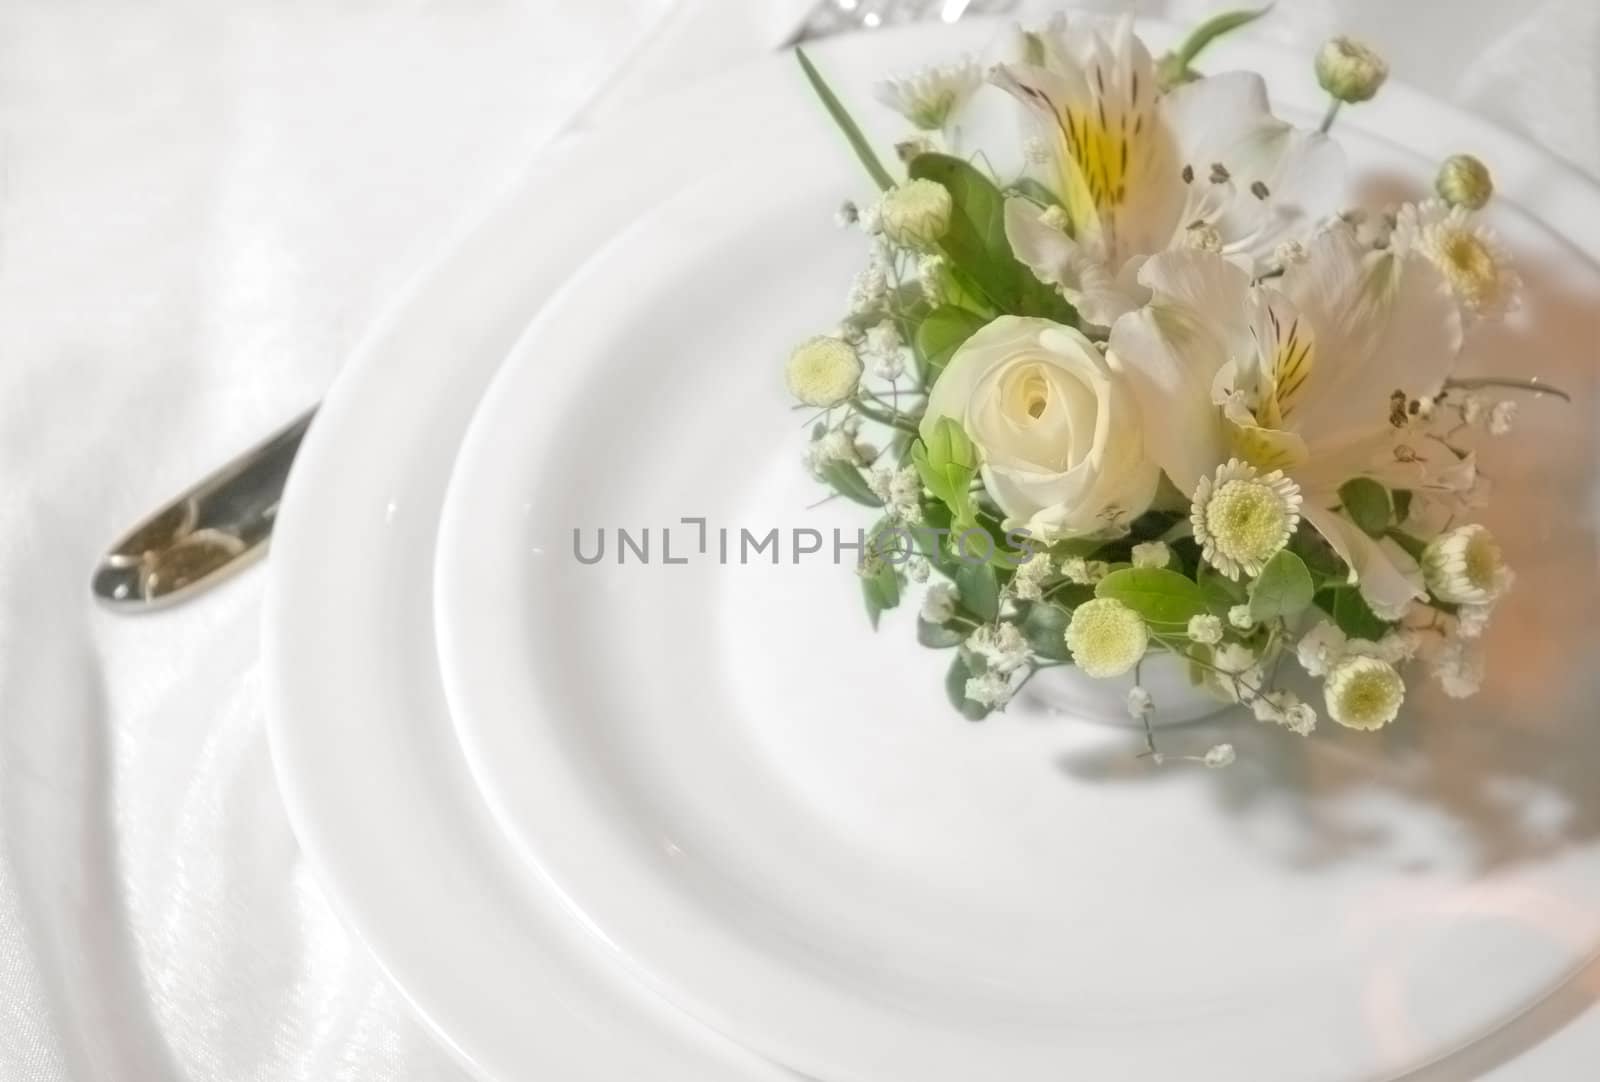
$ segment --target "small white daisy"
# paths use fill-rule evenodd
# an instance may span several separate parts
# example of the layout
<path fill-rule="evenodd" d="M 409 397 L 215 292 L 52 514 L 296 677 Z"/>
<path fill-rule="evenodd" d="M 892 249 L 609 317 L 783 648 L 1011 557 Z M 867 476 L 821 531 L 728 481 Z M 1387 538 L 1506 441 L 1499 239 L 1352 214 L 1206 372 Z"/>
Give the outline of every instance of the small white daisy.
<path fill-rule="evenodd" d="M 1397 670 L 1390 664 L 1375 657 L 1354 656 L 1346 659 L 1329 673 L 1324 688 L 1328 714 L 1335 722 L 1350 728 L 1369 730 L 1381 728 L 1394 720 L 1405 698 L 1405 685 Z"/>
<path fill-rule="evenodd" d="M 791 354 L 785 369 L 786 381 L 790 393 L 802 403 L 819 408 L 829 408 L 838 405 L 854 394 L 862 372 L 861 361 L 855 350 L 847 343 L 837 338 L 818 336 L 801 343 Z"/>
<path fill-rule="evenodd" d="M 1432 200 L 1402 207 L 1397 217 L 1393 241 L 1397 253 L 1417 252 L 1429 260 L 1445 278 L 1458 301 L 1469 314 L 1484 318 L 1498 318 L 1519 306 L 1522 279 L 1491 229 L 1472 221 L 1472 211 L 1467 206 L 1452 207 L 1440 201 Z"/>
<path fill-rule="evenodd" d="M 1206 561 L 1227 577 L 1237 580 L 1243 576 L 1254 577 L 1286 544 L 1298 526 L 1302 499 L 1298 485 L 1279 471 L 1265 473 L 1242 461 L 1234 458 L 1217 469 L 1214 477 L 1202 477 L 1194 495 L 1191 517 L 1196 540 L 1200 543 Z"/>
<path fill-rule="evenodd" d="M 1426 583 L 1433 595 L 1443 601 L 1469 605 L 1487 605 L 1501 597 L 1511 586 L 1514 576 L 1505 563 L 1500 547 L 1488 530 L 1480 524 L 1469 524 L 1451 530 L 1437 537 L 1426 546 L 1421 563 Z"/>
<path fill-rule="evenodd" d="M 983 71 L 975 59 L 966 57 L 953 64 L 926 67 L 905 77 L 880 81 L 873 89 L 874 96 L 882 103 L 904 116 L 915 126 L 926 131 L 942 130 L 954 115 L 970 98 L 983 82 Z"/>
<path fill-rule="evenodd" d="M 1149 635 L 1143 620 L 1136 612 L 1121 602 L 1111 598 L 1096 598 L 1077 605 L 1065 634 L 1065 641 L 1081 671 L 1094 678 L 1107 678 L 1121 675 L 1131 670 L 1143 657 L 1148 647 Z"/>

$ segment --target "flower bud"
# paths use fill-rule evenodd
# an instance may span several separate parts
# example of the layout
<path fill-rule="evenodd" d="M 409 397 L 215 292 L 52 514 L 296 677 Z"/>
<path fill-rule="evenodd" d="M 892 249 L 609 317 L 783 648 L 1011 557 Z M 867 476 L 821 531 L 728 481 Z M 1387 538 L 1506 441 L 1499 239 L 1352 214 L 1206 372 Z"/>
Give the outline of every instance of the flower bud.
<path fill-rule="evenodd" d="M 823 336 L 810 339 L 795 348 L 786 365 L 786 381 L 790 393 L 804 404 L 820 408 L 829 408 L 843 402 L 854 393 L 862 373 L 862 364 L 855 350 L 841 339 Z"/>
<path fill-rule="evenodd" d="M 1424 551 L 1421 563 L 1427 585 L 1435 597 L 1454 604 L 1489 604 L 1499 599 L 1511 585 L 1512 574 L 1504 561 L 1501 549 L 1487 529 L 1476 523 L 1453 529 L 1430 542 Z"/>
<path fill-rule="evenodd" d="M 949 191 L 937 182 L 925 179 L 915 179 L 893 189 L 884 196 L 880 210 L 880 221 L 883 232 L 893 242 L 907 247 L 930 248 L 946 233 L 954 204 Z"/>
<path fill-rule="evenodd" d="M 1451 206 L 1462 206 L 1474 211 L 1485 206 L 1493 195 L 1494 185 L 1488 169 L 1480 160 L 1472 156 L 1463 154 L 1450 157 L 1442 165 L 1436 180 L 1436 189 L 1440 197 Z"/>
<path fill-rule="evenodd" d="M 1367 101 L 1375 96 L 1388 77 L 1388 66 L 1381 56 L 1367 46 L 1350 38 L 1341 36 L 1332 39 L 1325 44 L 1317 55 L 1315 67 L 1318 80 L 1325 91 L 1338 101 L 1353 104 Z"/>

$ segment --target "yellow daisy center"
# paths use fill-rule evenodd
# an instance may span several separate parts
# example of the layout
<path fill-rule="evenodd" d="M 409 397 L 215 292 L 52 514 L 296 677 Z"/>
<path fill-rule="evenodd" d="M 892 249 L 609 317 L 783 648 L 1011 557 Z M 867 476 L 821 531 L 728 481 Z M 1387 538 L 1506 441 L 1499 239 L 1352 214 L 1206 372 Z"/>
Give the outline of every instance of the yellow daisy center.
<path fill-rule="evenodd" d="M 1500 286 L 1500 269 L 1493 251 L 1485 241 L 1469 229 L 1442 224 L 1436 231 L 1431 244 L 1427 245 L 1433 261 L 1458 296 L 1470 307 L 1480 308 L 1491 302 Z"/>
<path fill-rule="evenodd" d="M 1115 677 L 1130 671 L 1144 655 L 1148 646 L 1148 630 L 1140 616 L 1121 602 L 1111 598 L 1098 598 L 1081 603 L 1074 611 L 1064 638 L 1080 670 L 1093 678 Z"/>
<path fill-rule="evenodd" d="M 1423 552 L 1422 567 L 1429 588 L 1438 599 L 1461 604 L 1484 604 L 1492 602 L 1510 586 L 1510 574 L 1505 566 L 1501 549 L 1491 533 L 1481 525 L 1469 524 L 1450 531 L 1431 542 Z"/>
<path fill-rule="evenodd" d="M 1226 556 L 1247 565 L 1259 565 L 1275 554 L 1284 544 L 1290 531 L 1290 511 L 1281 495 L 1270 485 L 1253 480 L 1235 479 L 1221 484 L 1205 507 L 1206 526 L 1216 548 Z"/>
<path fill-rule="evenodd" d="M 1502 563 L 1502 555 L 1498 545 L 1486 530 L 1473 533 L 1464 553 L 1466 575 L 1473 586 L 1479 589 L 1488 590 L 1494 586 Z"/>
<path fill-rule="evenodd" d="M 786 379 L 790 393 L 805 404 L 821 408 L 829 408 L 842 402 L 854 393 L 862 371 L 862 365 L 856 352 L 847 342 L 831 337 L 815 337 L 804 342 L 793 351 L 786 365 Z"/>
<path fill-rule="evenodd" d="M 1404 681 L 1393 667 L 1382 660 L 1370 657 L 1355 657 L 1341 664 L 1329 677 L 1325 689 L 1329 715 L 1337 722 L 1348 727 L 1367 730 L 1380 728 L 1394 720 L 1404 700 L 1405 692 Z"/>

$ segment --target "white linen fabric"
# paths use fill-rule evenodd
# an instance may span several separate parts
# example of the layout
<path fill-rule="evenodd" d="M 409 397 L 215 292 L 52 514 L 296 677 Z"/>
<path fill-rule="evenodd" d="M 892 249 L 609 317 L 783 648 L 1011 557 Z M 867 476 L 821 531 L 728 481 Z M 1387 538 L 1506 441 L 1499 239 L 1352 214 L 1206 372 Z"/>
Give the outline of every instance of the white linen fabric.
<path fill-rule="evenodd" d="M 0 1080 L 456 1079 L 464 1076 L 336 919 L 307 873 L 279 805 L 264 737 L 257 666 L 259 569 L 194 604 L 135 620 L 96 611 L 87 597 L 87 574 L 107 541 L 137 516 L 318 398 L 367 324 L 463 218 L 599 92 L 603 109 L 770 46 L 805 6 L 792 0 L 545 0 L 332 0 L 324 4 L 12 0 L 0 5 Z M 1335 30 L 1367 36 L 1391 58 L 1397 76 L 1496 119 L 1600 176 L 1600 10 L 1592 1 L 1286 0 L 1258 31 L 1304 52 Z M 1563 1080 L 1600 1051 L 1593 1010 L 1490 1078 Z M 1229 5 L 1203 0 L 1140 4 L 1140 12 L 1194 20 Z"/>

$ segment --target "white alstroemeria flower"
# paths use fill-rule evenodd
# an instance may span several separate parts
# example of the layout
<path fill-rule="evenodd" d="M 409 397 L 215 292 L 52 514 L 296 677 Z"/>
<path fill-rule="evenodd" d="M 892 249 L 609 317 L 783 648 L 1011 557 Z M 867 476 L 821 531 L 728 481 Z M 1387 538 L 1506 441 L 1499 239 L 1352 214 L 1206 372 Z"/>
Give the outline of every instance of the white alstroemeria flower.
<path fill-rule="evenodd" d="M 1366 599 L 1380 612 L 1396 612 L 1425 595 L 1420 567 L 1391 541 L 1373 540 L 1340 511 L 1339 487 L 1362 475 L 1393 487 L 1436 493 L 1464 481 L 1455 455 L 1411 430 L 1406 416 L 1395 417 L 1395 401 L 1434 397 L 1451 371 L 1462 341 L 1462 315 L 1438 269 L 1418 252 L 1366 250 L 1346 222 L 1331 224 L 1308 245 L 1306 261 L 1288 267 L 1280 280 L 1254 284 L 1246 271 L 1217 254 L 1194 250 L 1166 252 L 1145 263 L 1140 280 L 1154 292 L 1150 305 L 1119 320 L 1112 331 L 1108 359 L 1138 397 L 1142 415 L 1163 419 L 1144 428 L 1148 455 L 1182 491 L 1195 492 L 1201 479 L 1234 457 L 1263 470 L 1281 470 L 1302 492 L 1301 514 L 1347 562 Z"/>
<path fill-rule="evenodd" d="M 1068 229 L 1042 219 L 1041 208 L 1024 198 L 1007 201 L 1005 231 L 1016 255 L 1044 281 L 1058 287 L 1089 323 L 1107 327 L 1149 296 L 1137 278 L 1140 264 L 1151 255 L 1173 248 L 1198 247 L 1221 252 L 1254 273 L 1270 265 L 1279 246 L 1332 212 L 1343 181 L 1342 152 L 1325 135 L 1296 129 L 1272 115 L 1264 83 L 1255 73 L 1223 73 L 1160 92 L 1151 55 L 1124 17 L 1110 35 L 1059 18 L 1031 38 L 1035 62 L 1000 65 L 990 78 L 1036 112 L 1044 139 L 1052 149 L 1053 173 L 1045 181 L 1063 201 Z"/>

